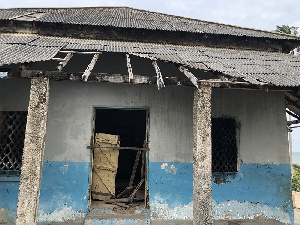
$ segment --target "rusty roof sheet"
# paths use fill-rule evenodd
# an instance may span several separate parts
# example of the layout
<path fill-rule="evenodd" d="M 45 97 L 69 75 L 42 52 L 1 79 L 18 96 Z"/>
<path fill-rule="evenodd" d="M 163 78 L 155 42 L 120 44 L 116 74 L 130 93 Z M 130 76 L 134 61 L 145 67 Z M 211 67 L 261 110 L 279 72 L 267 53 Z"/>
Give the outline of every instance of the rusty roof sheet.
<path fill-rule="evenodd" d="M 232 77 L 241 78 L 253 84 L 260 84 L 265 83 L 272 84 L 276 86 L 300 86 L 300 57 L 293 55 L 280 53 L 226 49 L 221 49 L 196 46 L 191 46 L 169 45 L 146 43 L 132 42 L 122 42 L 102 40 L 91 40 L 64 38 L 57 38 L 33 35 L 26 35 L 0 34 L 0 66 L 19 63 L 43 61 L 52 59 L 60 50 L 95 51 L 104 52 L 114 52 L 127 53 L 150 59 L 157 59 L 175 63 L 198 69 L 205 69 L 211 71 L 215 71 Z"/>
<path fill-rule="evenodd" d="M 33 21 L 59 23 L 84 25 L 107 26 L 125 28 L 137 28 L 153 30 L 176 31 L 180 31 L 196 33 L 218 34 L 225 35 L 259 37 L 277 39 L 300 39 L 297 36 L 282 34 L 274 32 L 264 31 L 217 23 L 210 22 L 194 19 L 160 13 L 126 7 L 89 7 L 85 8 L 27 8 L 5 9 L 0 9 L 0 20 L 12 20 Z"/>

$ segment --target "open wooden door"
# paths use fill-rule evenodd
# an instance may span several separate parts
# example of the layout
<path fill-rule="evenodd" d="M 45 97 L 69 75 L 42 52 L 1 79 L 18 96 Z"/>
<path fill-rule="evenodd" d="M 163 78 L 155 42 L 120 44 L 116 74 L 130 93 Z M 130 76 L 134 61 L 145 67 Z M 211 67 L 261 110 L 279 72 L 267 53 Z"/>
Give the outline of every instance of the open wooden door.
<path fill-rule="evenodd" d="M 120 140 L 118 135 L 113 135 L 101 133 L 96 133 L 95 136 L 94 146 L 100 146 L 100 148 L 95 148 L 93 154 L 93 158 L 92 181 L 92 198 L 99 200 L 107 200 L 114 196 L 115 196 L 115 180 L 118 168 L 118 164 L 119 150 L 112 147 L 120 147 Z"/>

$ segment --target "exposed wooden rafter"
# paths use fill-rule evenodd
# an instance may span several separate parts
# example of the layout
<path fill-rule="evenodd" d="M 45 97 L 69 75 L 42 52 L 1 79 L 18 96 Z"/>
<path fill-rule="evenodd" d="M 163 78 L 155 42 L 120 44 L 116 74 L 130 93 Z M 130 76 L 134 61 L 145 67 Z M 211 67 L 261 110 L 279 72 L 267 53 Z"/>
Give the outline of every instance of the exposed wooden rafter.
<path fill-rule="evenodd" d="M 129 84 L 133 78 L 132 66 L 131 65 L 130 58 L 129 54 L 126 54 L 126 58 L 128 71 L 129 79 Z"/>
<path fill-rule="evenodd" d="M 94 55 L 90 63 L 86 69 L 82 76 L 82 80 L 86 82 L 88 79 L 88 78 L 91 73 L 91 72 L 93 69 L 98 59 L 99 55 L 99 53 L 98 53 L 94 54 Z"/>
<path fill-rule="evenodd" d="M 188 69 L 183 66 L 179 66 L 178 68 L 183 74 L 184 72 L 184 75 L 188 77 L 190 80 L 195 86 L 196 88 L 200 87 L 198 85 L 198 79 L 194 76 L 195 75 L 188 70 Z"/>
<path fill-rule="evenodd" d="M 198 85 L 204 85 L 208 84 L 214 88 L 242 89 L 255 90 L 259 90 L 266 91 L 266 87 L 270 91 L 276 90 L 277 91 L 296 91 L 291 87 L 281 87 L 270 85 L 266 86 L 260 85 L 256 85 L 245 82 L 229 81 L 220 80 L 216 79 L 209 79 L 205 80 L 198 80 Z M 16 77 L 28 78 L 37 77 L 45 77 L 51 80 L 62 80 L 83 81 L 82 74 L 84 73 L 80 72 L 77 73 L 58 71 L 28 70 L 25 69 L 20 72 L 16 71 L 12 71 L 8 74 L 7 78 Z M 119 74 L 95 73 L 91 72 L 87 80 L 89 82 L 99 82 L 122 83 L 129 83 L 129 75 Z M 178 86 L 184 86 L 195 87 L 188 78 L 172 77 L 164 77 L 164 85 L 167 86 L 173 85 Z M 151 76 L 135 75 L 131 81 L 132 84 L 148 84 L 157 85 L 157 76 Z"/>
<path fill-rule="evenodd" d="M 59 63 L 58 68 L 57 66 L 58 71 L 62 71 L 62 70 L 67 64 L 69 62 L 73 55 L 74 54 L 70 52 L 68 53 L 67 53 L 66 57 Z"/>
<path fill-rule="evenodd" d="M 155 69 L 157 76 L 157 82 L 158 90 L 159 90 L 165 87 L 164 81 L 159 67 L 156 60 L 154 60 L 153 59 L 152 64 Z"/>

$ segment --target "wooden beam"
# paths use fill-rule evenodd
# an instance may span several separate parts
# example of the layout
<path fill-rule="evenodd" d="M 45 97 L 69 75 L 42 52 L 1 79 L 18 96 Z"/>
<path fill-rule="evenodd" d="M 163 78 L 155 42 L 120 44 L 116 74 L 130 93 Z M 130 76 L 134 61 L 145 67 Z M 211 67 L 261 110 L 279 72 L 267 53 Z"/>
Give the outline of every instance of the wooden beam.
<path fill-rule="evenodd" d="M 178 68 L 183 74 L 184 72 L 184 75 L 188 77 L 193 84 L 194 84 L 197 89 L 198 87 L 198 79 L 193 75 L 195 74 L 193 74 L 186 68 L 182 66 L 179 66 Z"/>
<path fill-rule="evenodd" d="M 129 84 L 133 78 L 132 66 L 131 65 L 130 58 L 129 54 L 126 54 L 126 58 L 128 71 L 129 79 Z"/>
<path fill-rule="evenodd" d="M 66 57 L 59 63 L 58 68 L 57 66 L 58 71 L 62 71 L 64 67 L 65 67 L 72 57 L 73 55 L 74 54 L 70 52 L 68 53 L 67 53 Z"/>
<path fill-rule="evenodd" d="M 86 69 L 83 75 L 82 76 L 82 80 L 86 82 L 87 81 L 89 76 L 91 73 L 91 72 L 93 69 L 98 59 L 99 55 L 97 52 L 96 55 L 95 53 L 90 63 Z"/>
<path fill-rule="evenodd" d="M 207 80 L 198 80 L 198 85 L 208 85 L 214 88 L 244 89 L 251 90 L 258 90 L 265 91 L 265 86 L 270 91 L 296 91 L 298 87 L 285 87 L 270 85 L 263 86 L 259 85 L 252 84 L 245 82 L 223 81 L 221 80 L 209 79 Z M 27 69 L 20 71 L 15 71 L 8 74 L 7 78 L 14 77 L 22 77 L 26 78 L 39 77 L 46 77 L 52 80 L 67 80 L 82 81 L 82 77 L 83 73 L 81 72 L 72 73 L 72 72 L 49 71 L 37 70 L 28 70 Z M 122 74 L 96 73 L 91 72 L 87 80 L 89 82 L 99 82 L 122 83 L 129 83 L 129 76 Z M 177 85 L 181 85 L 185 86 L 194 87 L 194 86 L 188 78 L 172 77 L 164 77 L 164 86 Z M 132 84 L 157 84 L 157 77 L 152 76 L 134 75 L 134 77 L 131 81 Z"/>
<path fill-rule="evenodd" d="M 157 82 L 158 90 L 159 90 L 165 87 L 164 81 L 159 67 L 156 60 L 154 60 L 153 59 L 152 64 L 155 69 L 157 76 Z"/>
<path fill-rule="evenodd" d="M 51 80 L 65 80 L 82 81 L 82 73 L 75 73 L 67 72 L 53 71 L 31 70 L 24 70 L 18 75 L 24 78 L 41 77 L 45 77 Z M 122 83 L 129 83 L 129 75 L 118 74 L 96 73 L 91 73 L 88 78 L 87 82 L 99 82 Z M 157 84 L 157 78 L 153 76 L 134 75 L 133 80 L 131 80 L 131 84 Z M 164 85 L 177 85 L 191 86 L 189 79 L 183 79 L 176 77 L 169 77 L 164 79 Z"/>
<path fill-rule="evenodd" d="M 40 186 L 41 182 L 43 158 L 45 145 L 46 125 L 48 111 L 49 95 L 49 80 L 46 78 L 32 78 L 31 82 L 30 99 L 28 108 L 28 112 L 25 136 L 20 181 L 17 210 L 16 225 L 35 225 L 37 221 L 37 216 L 39 205 Z"/>
<path fill-rule="evenodd" d="M 213 223 L 212 218 L 212 155 L 211 132 L 211 96 L 212 88 L 209 86 L 200 86 L 200 88 L 195 90 L 194 94 L 193 115 L 193 134 L 194 138 L 193 159 L 193 225 L 210 225 Z"/>

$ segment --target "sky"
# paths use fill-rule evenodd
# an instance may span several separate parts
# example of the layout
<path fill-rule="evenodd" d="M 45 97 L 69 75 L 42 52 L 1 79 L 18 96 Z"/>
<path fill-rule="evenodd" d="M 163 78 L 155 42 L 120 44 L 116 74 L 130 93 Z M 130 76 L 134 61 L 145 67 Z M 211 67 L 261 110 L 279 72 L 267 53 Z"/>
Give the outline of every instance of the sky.
<path fill-rule="evenodd" d="M 126 6 L 153 11 L 203 20 L 252 28 L 272 31 L 276 29 L 276 25 L 287 25 L 300 27 L 300 7 L 299 0 L 84 0 L 0 0 L 0 8 L 31 7 L 84 7 L 107 6 Z M 293 138 L 293 151 L 300 152 L 300 128 L 296 128 L 292 133 Z"/>

